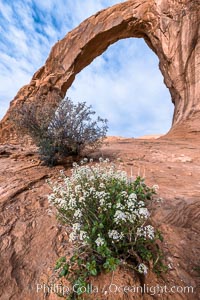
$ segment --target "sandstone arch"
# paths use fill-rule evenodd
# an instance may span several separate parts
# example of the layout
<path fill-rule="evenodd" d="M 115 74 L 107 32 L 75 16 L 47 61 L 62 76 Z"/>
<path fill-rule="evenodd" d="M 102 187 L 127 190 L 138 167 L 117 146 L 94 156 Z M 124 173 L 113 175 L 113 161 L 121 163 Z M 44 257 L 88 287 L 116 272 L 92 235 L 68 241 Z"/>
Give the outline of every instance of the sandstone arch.
<path fill-rule="evenodd" d="M 11 122 L 13 108 L 18 107 L 27 101 L 36 101 L 39 105 L 48 100 L 49 105 L 58 105 L 59 101 L 63 98 L 67 90 L 71 85 L 77 73 L 93 61 L 92 60 L 105 51 L 109 45 L 120 39 L 131 37 L 139 37 L 144 38 L 149 47 L 158 55 L 160 63 L 159 66 L 164 78 L 165 84 L 169 88 L 175 108 L 171 133 L 179 137 L 184 130 L 185 134 L 191 132 L 196 132 L 200 131 L 198 119 L 200 115 L 200 72 L 199 68 L 200 60 L 200 43 L 199 39 L 200 31 L 199 23 L 200 17 L 200 4 L 198 0 L 147 0 L 143 1 L 139 0 L 130 0 L 101 11 L 83 22 L 54 45 L 44 66 L 39 69 L 34 75 L 30 83 L 19 90 L 19 92 L 11 103 L 9 110 L 1 122 L 0 127 L 0 142 L 11 140 L 14 129 Z"/>

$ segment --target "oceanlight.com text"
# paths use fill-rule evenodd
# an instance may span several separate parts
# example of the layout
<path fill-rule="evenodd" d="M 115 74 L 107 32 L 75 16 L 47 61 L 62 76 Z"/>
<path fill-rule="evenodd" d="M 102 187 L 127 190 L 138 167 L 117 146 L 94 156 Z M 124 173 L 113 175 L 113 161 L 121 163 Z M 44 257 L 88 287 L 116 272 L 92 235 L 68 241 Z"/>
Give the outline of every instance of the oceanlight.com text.
<path fill-rule="evenodd" d="M 179 286 L 173 285 L 175 286 L 159 285 L 152 286 L 145 284 L 142 286 L 138 286 L 118 285 L 113 283 L 109 285 L 104 285 L 103 287 L 99 287 L 88 283 L 87 287 L 83 286 L 81 287 L 77 284 L 71 287 L 58 284 L 46 285 L 48 284 L 37 284 L 36 289 L 37 293 L 41 293 L 48 294 L 54 293 L 59 294 L 64 296 L 69 294 L 73 292 L 78 294 L 82 293 L 95 294 L 119 294 L 123 293 L 128 294 L 147 294 L 151 295 L 162 294 L 194 294 L 194 286 Z"/>

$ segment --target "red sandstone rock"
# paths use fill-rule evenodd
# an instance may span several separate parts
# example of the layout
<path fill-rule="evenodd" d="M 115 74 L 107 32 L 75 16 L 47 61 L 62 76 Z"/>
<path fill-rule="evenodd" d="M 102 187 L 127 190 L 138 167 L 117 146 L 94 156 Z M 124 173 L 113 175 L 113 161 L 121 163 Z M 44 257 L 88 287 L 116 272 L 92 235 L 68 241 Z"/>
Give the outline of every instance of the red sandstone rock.
<path fill-rule="evenodd" d="M 76 28 L 70 32 L 61 40 L 54 45 L 48 58 L 44 66 L 37 71 L 28 85 L 22 87 L 12 102 L 8 111 L 0 125 L 0 142 L 11 140 L 14 132 L 14 129 L 11 123 L 12 117 L 12 112 L 15 107 L 20 107 L 25 101 L 36 102 L 41 105 L 46 101 L 51 105 L 58 104 L 60 100 L 64 97 L 67 90 L 71 85 L 77 73 L 93 61 L 93 59 L 100 55 L 113 43 L 122 38 L 135 37 L 144 38 L 149 47 L 156 53 L 160 61 L 160 69 L 164 77 L 164 81 L 170 91 L 175 108 L 171 136 L 179 137 L 189 133 L 200 132 L 199 120 L 200 112 L 200 41 L 199 37 L 200 33 L 200 2 L 197 0 L 134 0 L 124 2 L 107 9 L 101 11 L 84 21 Z"/>
<path fill-rule="evenodd" d="M 144 279 L 148 286 L 165 285 L 169 288 L 173 286 L 194 286 L 194 293 L 177 293 L 151 296 L 131 293 L 104 294 L 92 295 L 85 299 L 118 300 L 134 299 L 147 300 L 158 299 L 169 300 L 194 300 L 199 299 L 200 295 L 199 259 L 200 255 L 200 204 L 199 200 L 200 182 L 200 156 L 199 152 L 200 142 L 195 140 L 173 141 L 167 139 L 147 140 L 112 138 L 108 140 L 108 145 L 103 147 L 94 157 L 104 156 L 109 158 L 116 163 L 119 157 L 122 165 L 130 175 L 132 170 L 135 176 L 139 171 L 141 175 L 146 174 L 146 181 L 148 185 L 159 184 L 159 195 L 164 201 L 156 205 L 153 217 L 154 225 L 163 232 L 164 240 L 163 249 L 165 253 L 166 263 L 171 265 L 168 273 L 159 278 L 152 274 Z M 59 171 L 64 166 L 58 166 L 53 168 L 41 167 L 34 149 L 23 149 L 17 145 L 13 146 L 6 145 L 0 147 L 0 273 L 0 300 L 40 300 L 44 299 L 55 300 L 61 299 L 53 294 L 49 297 L 45 297 L 41 290 L 37 294 L 37 284 L 49 283 L 55 262 L 59 256 L 67 255 L 72 246 L 68 241 L 67 232 L 61 228 L 59 223 L 50 209 L 46 196 L 51 192 L 44 178 L 50 177 L 53 181 L 60 175 Z M 131 274 L 122 270 L 113 274 L 113 283 L 119 286 L 128 286 L 139 285 L 138 280 Z M 100 291 L 104 285 L 108 287 L 112 279 L 112 274 L 107 274 L 94 279 L 94 286 L 98 286 Z"/>

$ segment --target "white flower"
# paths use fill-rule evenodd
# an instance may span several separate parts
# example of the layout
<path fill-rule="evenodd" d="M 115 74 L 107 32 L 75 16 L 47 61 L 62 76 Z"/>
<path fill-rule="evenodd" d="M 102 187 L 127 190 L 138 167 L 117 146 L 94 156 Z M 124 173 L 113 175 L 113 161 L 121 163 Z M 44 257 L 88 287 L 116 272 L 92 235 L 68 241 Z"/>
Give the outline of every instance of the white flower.
<path fill-rule="evenodd" d="M 122 191 L 121 194 L 122 196 L 126 197 L 127 196 L 127 192 L 126 191 Z"/>
<path fill-rule="evenodd" d="M 122 210 L 124 209 L 124 207 L 121 203 L 117 203 L 116 206 L 116 208 L 118 208 Z"/>
<path fill-rule="evenodd" d="M 104 161 L 104 163 L 109 163 L 110 161 L 107 157 Z"/>
<path fill-rule="evenodd" d="M 137 205 L 137 201 L 136 200 L 137 196 L 133 193 L 131 194 L 130 194 L 126 203 L 129 210 L 133 211 L 134 210 L 136 205 Z"/>
<path fill-rule="evenodd" d="M 113 239 L 114 240 L 118 241 L 123 238 L 124 234 L 122 233 L 120 233 L 116 230 L 109 230 L 108 233 L 109 238 Z"/>
<path fill-rule="evenodd" d="M 148 268 L 146 266 L 146 264 L 145 266 L 142 262 L 141 264 L 139 264 L 138 268 L 138 272 L 142 274 L 146 275 L 148 271 Z"/>
<path fill-rule="evenodd" d="M 73 229 L 73 231 L 79 231 L 81 226 L 80 223 L 74 223 L 72 227 Z"/>
<path fill-rule="evenodd" d="M 137 203 L 138 207 L 144 207 L 145 205 L 146 204 L 142 201 L 140 201 Z"/>
<path fill-rule="evenodd" d="M 87 238 L 88 238 L 87 232 L 85 231 L 80 231 L 80 239 L 81 241 Z"/>
<path fill-rule="evenodd" d="M 100 206 L 104 206 L 105 204 L 105 200 L 103 198 L 99 200 L 99 202 Z"/>
<path fill-rule="evenodd" d="M 157 199 L 156 200 L 157 203 L 162 203 L 163 202 L 163 198 L 159 198 Z"/>
<path fill-rule="evenodd" d="M 76 206 L 76 198 L 73 197 L 73 195 L 71 195 L 69 200 L 68 205 L 70 209 L 74 209 Z"/>
<path fill-rule="evenodd" d="M 140 217 L 144 217 L 146 220 L 150 215 L 150 214 L 147 208 L 141 207 L 143 208 L 139 208 L 138 213 Z"/>
<path fill-rule="evenodd" d="M 104 161 L 102 157 L 100 157 L 99 160 L 99 162 L 103 162 Z"/>
<path fill-rule="evenodd" d="M 76 218 L 78 218 L 82 217 L 82 213 L 80 209 L 77 209 L 74 214 L 75 219 Z"/>
<path fill-rule="evenodd" d="M 117 224 L 121 222 L 122 221 L 126 221 L 126 215 L 123 211 L 119 210 L 118 209 L 115 213 L 114 218 L 115 223 Z"/>
<path fill-rule="evenodd" d="M 64 181 L 68 188 L 71 187 L 71 182 L 69 177 L 65 177 L 64 180 Z"/>
<path fill-rule="evenodd" d="M 99 187 L 101 188 L 105 188 L 105 184 L 104 183 L 100 183 Z"/>
<path fill-rule="evenodd" d="M 85 198 L 84 197 L 80 197 L 79 200 L 80 204 L 81 203 L 85 201 Z"/>
<path fill-rule="evenodd" d="M 94 162 L 93 161 L 92 157 L 90 160 L 90 163 Z"/>
<path fill-rule="evenodd" d="M 89 190 L 90 193 L 92 193 L 96 191 L 94 187 L 91 187 Z"/>
<path fill-rule="evenodd" d="M 159 189 L 159 187 L 156 183 L 154 186 L 153 184 L 152 190 L 153 188 L 156 193 Z"/>
<path fill-rule="evenodd" d="M 130 199 L 128 200 L 137 200 L 137 195 L 135 193 L 131 193 L 128 198 Z"/>
<path fill-rule="evenodd" d="M 106 203 L 107 208 L 111 208 L 112 207 L 112 203 L 108 202 L 109 203 Z"/>
<path fill-rule="evenodd" d="M 135 212 L 131 213 L 126 213 L 126 216 L 128 220 L 132 223 L 134 223 L 136 219 L 136 217 Z"/>
<path fill-rule="evenodd" d="M 80 192 L 82 188 L 81 189 L 81 185 L 76 185 L 75 187 L 75 191 L 76 193 Z"/>
<path fill-rule="evenodd" d="M 48 197 L 48 201 L 51 202 L 53 202 L 55 199 L 55 195 L 54 194 L 50 194 Z"/>
<path fill-rule="evenodd" d="M 100 237 L 99 237 L 95 240 L 95 244 L 96 243 L 98 247 L 104 245 L 104 239 L 103 239 Z"/>
<path fill-rule="evenodd" d="M 90 195 L 88 191 L 83 191 L 83 197 L 85 198 L 89 196 Z M 79 200 L 80 202 L 80 199 Z"/>
<path fill-rule="evenodd" d="M 72 242 L 75 240 L 76 240 L 77 236 L 74 231 L 72 231 L 69 236 L 69 241 Z"/>
<path fill-rule="evenodd" d="M 137 235 L 141 237 L 152 239 L 154 239 L 155 236 L 154 227 L 150 225 L 146 225 L 148 226 L 141 227 L 137 229 Z"/>
<path fill-rule="evenodd" d="M 63 207 L 66 203 L 65 199 L 59 198 L 57 198 L 53 201 L 56 203 L 61 207 Z"/>
<path fill-rule="evenodd" d="M 145 228 L 147 237 L 151 238 L 149 239 L 154 239 L 155 235 L 154 227 L 150 225 L 147 225 Z"/>
<path fill-rule="evenodd" d="M 109 194 L 104 191 L 99 191 L 101 192 L 97 191 L 96 194 L 97 197 L 99 198 L 103 197 L 103 198 L 109 195 Z"/>
<path fill-rule="evenodd" d="M 54 186 L 53 189 L 53 193 L 55 193 L 59 192 L 59 187 L 58 186 Z"/>

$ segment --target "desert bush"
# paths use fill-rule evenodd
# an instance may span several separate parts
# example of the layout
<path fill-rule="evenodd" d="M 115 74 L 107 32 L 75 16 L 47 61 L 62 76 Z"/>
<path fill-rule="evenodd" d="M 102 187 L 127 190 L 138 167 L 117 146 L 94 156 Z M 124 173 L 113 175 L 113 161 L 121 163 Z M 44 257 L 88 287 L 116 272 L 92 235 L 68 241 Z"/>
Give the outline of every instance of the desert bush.
<path fill-rule="evenodd" d="M 150 218 L 150 212 L 147 207 L 152 200 L 153 196 L 156 192 L 156 186 L 151 188 L 146 185 L 143 178 L 137 176 L 134 181 L 130 179 L 125 171 L 121 170 L 107 160 L 100 159 L 99 163 L 94 165 L 90 164 L 85 165 L 83 160 L 82 165 L 74 164 L 71 177 L 67 177 L 62 172 L 62 181 L 57 185 L 52 185 L 53 192 L 49 197 L 49 202 L 57 208 L 58 218 L 65 226 L 70 226 L 69 241 L 74 245 L 74 250 L 73 254 L 69 259 L 63 258 L 59 259 L 57 263 L 56 268 L 61 276 L 66 276 L 73 286 L 78 287 L 76 295 L 81 294 L 84 289 L 87 290 L 89 277 L 97 275 L 104 271 L 107 272 L 115 270 L 117 266 L 123 265 L 125 267 L 131 268 L 140 274 L 145 275 L 150 267 L 157 273 L 161 272 L 163 268 L 162 259 L 162 254 L 159 247 L 158 241 L 162 239 L 161 233 L 152 226 Z"/>
<path fill-rule="evenodd" d="M 65 98 L 57 109 L 46 106 L 39 108 L 33 104 L 24 104 L 20 111 L 16 111 L 15 116 L 15 122 L 22 132 L 30 135 L 33 141 L 38 146 L 41 159 L 48 165 L 55 165 L 59 159 L 68 156 L 76 156 L 80 155 L 84 149 L 93 149 L 99 147 L 105 138 L 108 127 L 107 124 L 107 120 L 99 117 L 95 120 L 94 118 L 95 112 L 91 110 L 91 106 L 87 106 L 85 102 L 74 104 L 69 98 Z"/>

